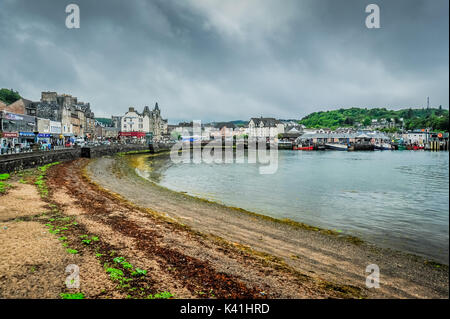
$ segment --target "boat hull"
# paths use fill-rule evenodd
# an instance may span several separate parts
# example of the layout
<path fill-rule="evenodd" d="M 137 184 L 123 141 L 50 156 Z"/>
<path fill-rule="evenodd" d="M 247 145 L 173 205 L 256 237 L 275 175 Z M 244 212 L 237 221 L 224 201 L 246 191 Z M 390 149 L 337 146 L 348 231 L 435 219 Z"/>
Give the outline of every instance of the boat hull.
<path fill-rule="evenodd" d="M 348 150 L 348 146 L 343 144 L 325 144 L 326 148 L 331 150 L 346 151 Z"/>
<path fill-rule="evenodd" d="M 313 146 L 304 146 L 306 147 L 298 146 L 294 146 L 293 149 L 294 150 L 312 151 L 314 149 Z"/>

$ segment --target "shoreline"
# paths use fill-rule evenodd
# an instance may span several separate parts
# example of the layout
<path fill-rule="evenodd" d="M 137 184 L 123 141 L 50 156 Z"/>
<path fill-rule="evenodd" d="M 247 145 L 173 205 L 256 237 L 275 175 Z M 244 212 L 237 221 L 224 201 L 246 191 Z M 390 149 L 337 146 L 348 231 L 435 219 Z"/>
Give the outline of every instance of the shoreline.
<path fill-rule="evenodd" d="M 431 263 L 422 258 L 376 247 L 365 242 L 354 243 L 341 236 L 307 227 L 297 227 L 275 219 L 200 199 L 164 188 L 138 176 L 128 162 L 132 158 L 122 154 L 90 160 L 82 159 L 23 171 L 10 177 L 11 186 L 0 198 L 0 221 L 3 259 L 0 265 L 0 298 L 74 298 L 79 297 L 91 299 L 220 298 L 309 298 L 448 298 L 448 266 Z M 65 269 L 68 264 L 79 265 L 82 285 L 76 290 L 65 288 L 64 281 L 67 276 Z M 380 289 L 366 288 L 366 266 L 374 263 L 380 267 Z M 134 269 L 121 268 L 118 259 L 126 261 Z"/>
<path fill-rule="evenodd" d="M 318 232 L 351 242 L 357 245 L 364 243 L 379 249 L 389 250 L 410 256 L 413 258 L 420 258 L 431 264 L 448 267 L 450 264 L 443 263 L 429 257 L 391 247 L 382 247 L 377 244 L 347 233 L 338 232 L 334 230 L 312 225 L 286 218 L 279 218 L 263 214 L 239 207 L 231 206 L 221 202 L 212 200 L 198 196 L 191 195 L 186 192 L 174 190 L 159 184 L 155 181 L 142 175 L 139 168 L 135 167 L 131 160 L 128 160 L 129 165 L 135 168 L 134 174 L 152 184 L 153 186 L 158 187 L 167 191 L 176 193 L 182 196 L 203 202 L 222 206 L 228 209 L 234 210 L 238 212 L 276 223 L 288 225 L 295 228 Z M 162 152 L 160 153 L 150 154 L 147 158 L 167 155 L 169 152 Z M 147 151 L 136 153 L 125 153 L 121 155 L 146 155 Z"/>
<path fill-rule="evenodd" d="M 360 244 L 365 242 L 364 240 L 358 237 L 348 234 L 338 232 L 333 230 L 311 225 L 297 221 L 287 218 L 278 218 L 260 213 L 252 211 L 239 207 L 227 205 L 223 203 L 205 198 L 188 194 L 187 192 L 177 191 L 161 185 L 154 181 L 141 175 L 138 168 L 135 167 L 135 174 L 141 178 L 152 184 L 156 187 L 159 187 L 167 191 L 176 193 L 183 196 L 203 202 L 222 206 L 222 207 L 236 211 L 251 216 L 270 221 L 274 223 L 289 225 L 293 227 L 311 231 L 316 231 L 321 233 L 338 237 L 349 241 L 355 244 Z M 159 154 L 153 154 L 148 157 L 164 156 L 168 153 L 161 153 Z M 126 155 L 139 155 L 137 154 L 123 154 Z M 139 154 L 145 154 L 144 152 Z"/>
<path fill-rule="evenodd" d="M 307 273 L 317 273 L 332 281 L 364 287 L 364 267 L 371 263 L 368 259 L 382 261 L 393 281 L 389 292 L 375 293 L 376 298 L 388 295 L 400 297 L 420 297 L 420 290 L 424 287 L 418 289 L 416 280 L 411 278 L 412 273 L 423 278 L 428 273 L 437 280 L 442 274 L 442 269 L 448 269 L 447 265 L 440 264 L 416 255 L 390 249 L 381 248 L 372 244 L 358 241 L 354 243 L 345 239 L 341 234 L 337 236 L 324 230 L 314 231 L 319 228 L 307 225 L 296 224 L 298 227 L 272 217 L 258 214 L 235 207 L 227 207 L 218 203 L 173 191 L 141 177 L 133 169 L 117 158 L 102 158 L 90 163 L 87 168 L 90 178 L 108 191 L 118 194 L 138 206 L 147 207 L 197 231 L 213 234 L 228 240 L 283 259 L 291 266 Z M 444 295 L 448 295 L 448 285 L 442 282 L 438 284 L 431 279 L 429 284 L 419 279 L 422 284 L 433 290 L 440 286 L 445 291 Z M 113 175 L 105 173 L 109 170 L 116 171 L 115 177 L 119 179 L 122 185 L 120 189 L 112 181 Z M 265 245 L 251 237 L 260 235 L 272 245 Z M 398 272 L 406 267 L 410 268 L 410 274 L 399 276 Z M 141 192 L 143 197 L 152 194 L 151 198 L 143 199 L 136 192 Z M 348 263 L 352 271 L 348 271 L 341 266 Z M 124 186 L 133 188 L 133 192 L 125 191 Z M 396 285 L 401 282 L 404 286 L 407 279 L 406 289 Z M 360 264 L 361 269 L 357 270 L 352 264 Z M 304 251 L 303 254 L 296 255 L 296 250 Z M 318 261 L 320 265 L 320 271 L 315 270 Z M 342 264 L 337 270 L 333 266 L 338 265 L 333 263 Z M 443 274 L 446 282 L 448 282 L 448 274 Z M 307 262 L 298 262 L 305 257 Z M 223 226 L 221 222 L 226 222 L 228 226 Z M 412 296 L 409 290 L 415 291 Z M 292 236 L 300 239 L 292 240 Z M 291 235 L 286 237 L 283 232 Z M 310 261 L 310 254 L 314 257 Z M 305 240 L 300 240 L 303 235 Z M 348 276 L 342 276 L 344 272 Z"/>

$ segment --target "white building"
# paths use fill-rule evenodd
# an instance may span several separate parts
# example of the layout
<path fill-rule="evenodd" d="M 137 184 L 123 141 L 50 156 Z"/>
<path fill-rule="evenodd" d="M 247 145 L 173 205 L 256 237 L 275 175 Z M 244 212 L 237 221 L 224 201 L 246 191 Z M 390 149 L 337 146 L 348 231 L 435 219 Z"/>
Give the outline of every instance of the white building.
<path fill-rule="evenodd" d="M 145 132 L 149 130 L 149 120 L 147 116 L 146 115 L 145 126 L 144 128 L 144 116 L 138 113 L 134 108 L 135 107 L 130 107 L 129 109 L 122 118 L 121 121 L 121 131 L 124 132 Z"/>
<path fill-rule="evenodd" d="M 427 143 L 428 141 L 428 133 L 424 130 L 422 131 L 414 131 L 403 134 L 404 143 L 405 142 L 408 144 L 412 144 L 423 145 Z"/>
<path fill-rule="evenodd" d="M 248 126 L 248 134 L 249 138 L 264 138 L 268 137 L 275 138 L 280 134 L 284 133 L 284 124 L 274 118 L 260 118 L 253 118 L 249 121 Z"/>
<path fill-rule="evenodd" d="M 130 107 L 129 109 L 121 119 L 121 132 L 131 132 L 152 133 L 155 138 L 160 138 L 163 134 L 167 134 L 168 127 L 167 120 L 162 119 L 158 105 L 158 103 L 156 103 L 155 107 L 151 112 L 148 106 L 144 106 L 144 110 L 141 114 L 133 108 L 135 107 Z"/>

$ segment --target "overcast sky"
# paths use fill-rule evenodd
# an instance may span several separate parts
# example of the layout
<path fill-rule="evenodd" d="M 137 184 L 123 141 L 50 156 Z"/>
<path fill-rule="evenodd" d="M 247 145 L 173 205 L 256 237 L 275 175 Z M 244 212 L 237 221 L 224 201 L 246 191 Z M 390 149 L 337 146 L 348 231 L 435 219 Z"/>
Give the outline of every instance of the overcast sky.
<path fill-rule="evenodd" d="M 110 0 L 80 0 L 76 1 L 48 0 L 0 0 L 0 87 L 13 88 L 27 99 L 40 100 L 40 91 L 54 91 L 73 95 L 90 104 L 97 116 L 122 115 L 131 105 L 141 111 L 145 105 L 153 106 L 157 100 L 164 116 L 172 123 L 182 120 L 216 121 L 242 119 L 258 116 L 285 118 L 299 118 L 311 112 L 346 107 L 424 107 L 428 95 L 432 105 L 449 107 L 449 39 L 448 0 L 366 0 Z M 381 10 L 381 29 L 367 29 L 365 7 L 371 3 L 377 3 Z M 81 29 L 67 29 L 65 7 L 72 2 L 80 6 Z"/>

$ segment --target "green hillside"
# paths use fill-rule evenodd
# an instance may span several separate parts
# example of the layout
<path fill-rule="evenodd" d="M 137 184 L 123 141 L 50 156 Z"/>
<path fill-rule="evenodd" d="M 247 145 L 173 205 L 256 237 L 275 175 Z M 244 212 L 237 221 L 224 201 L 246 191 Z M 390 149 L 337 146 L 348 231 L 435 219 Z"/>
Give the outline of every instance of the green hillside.
<path fill-rule="evenodd" d="M 335 129 L 339 127 L 350 127 L 360 123 L 365 126 L 370 125 L 373 119 L 381 120 L 382 119 L 394 119 L 397 124 L 401 124 L 400 118 L 404 119 L 404 128 L 408 130 L 422 128 L 431 128 L 438 131 L 449 131 L 449 111 L 441 108 L 419 109 L 404 109 L 396 111 L 383 108 L 375 108 L 371 109 L 363 108 L 350 108 L 328 111 L 314 112 L 301 119 L 299 123 L 304 125 L 309 128 L 325 128 Z"/>
<path fill-rule="evenodd" d="M 0 88 L 0 101 L 1 101 L 7 104 L 7 105 L 12 103 L 20 99 L 21 97 L 18 92 L 15 91 L 11 89 L 2 88 L 1 90 Z"/>

